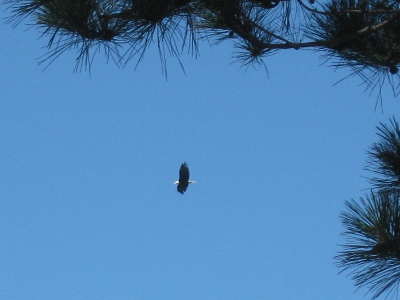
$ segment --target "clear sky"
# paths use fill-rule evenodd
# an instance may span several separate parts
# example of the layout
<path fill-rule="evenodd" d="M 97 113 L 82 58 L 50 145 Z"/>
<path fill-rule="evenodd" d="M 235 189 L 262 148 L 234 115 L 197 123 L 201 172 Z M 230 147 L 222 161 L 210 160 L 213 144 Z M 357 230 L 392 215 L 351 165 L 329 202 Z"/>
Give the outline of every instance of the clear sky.
<path fill-rule="evenodd" d="M 87 72 L 73 74 L 75 52 L 64 54 L 44 71 L 42 66 L 37 66 L 37 58 L 45 53 L 46 39 L 38 40 L 40 33 L 23 25 L 13 29 L 4 24 L 1 28 L 0 150 L 0 299 L 20 300 L 31 299 L 197 299 L 350 300 L 365 299 L 366 289 L 356 290 L 351 279 L 339 273 L 333 258 L 340 249 L 342 228 L 339 217 L 345 201 L 363 196 L 369 186 L 364 177 L 365 151 L 376 139 L 376 125 L 399 113 L 400 103 L 388 92 L 384 92 L 383 112 L 375 109 L 375 96 L 369 97 L 357 78 L 351 78 L 337 85 L 332 85 L 349 74 L 348 70 L 335 71 L 322 63 L 317 54 L 310 51 L 288 51 L 266 59 L 270 77 L 262 70 L 244 69 L 233 63 L 231 45 L 224 44 L 211 48 L 203 43 L 198 60 L 183 56 L 186 76 L 172 57 L 168 59 L 168 81 L 162 76 L 157 51 L 150 51 L 136 71 L 134 61 L 122 70 L 98 56 L 94 63 L 91 78 Z M 184 195 L 178 194 L 173 182 L 178 179 L 179 164 L 188 161 L 192 179 L 197 181 Z"/>

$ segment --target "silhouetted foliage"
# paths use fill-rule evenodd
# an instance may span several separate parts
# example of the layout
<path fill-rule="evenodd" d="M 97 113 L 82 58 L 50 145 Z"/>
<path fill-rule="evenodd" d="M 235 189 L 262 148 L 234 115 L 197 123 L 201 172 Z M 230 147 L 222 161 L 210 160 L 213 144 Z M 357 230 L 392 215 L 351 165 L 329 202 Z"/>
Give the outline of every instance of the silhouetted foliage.
<path fill-rule="evenodd" d="M 379 96 L 384 83 L 389 82 L 396 96 L 398 92 L 398 67 L 400 60 L 400 1 L 386 0 L 331 0 L 321 4 L 311 0 L 123 0 L 2 0 L 7 5 L 11 14 L 7 21 L 15 26 L 29 16 L 33 26 L 42 30 L 43 35 L 49 38 L 48 45 L 49 51 L 40 62 L 51 62 L 63 52 L 69 50 L 78 50 L 77 69 L 90 68 L 94 54 L 103 49 L 108 59 L 113 59 L 119 66 L 123 66 L 134 57 L 139 63 L 151 44 L 155 44 L 158 48 L 163 68 L 166 71 L 166 55 L 179 58 L 183 52 L 188 51 L 196 56 L 198 52 L 198 44 L 202 39 L 217 43 L 224 41 L 232 41 L 236 50 L 235 59 L 246 66 L 265 66 L 265 58 L 279 50 L 290 49 L 314 49 L 322 52 L 329 58 L 339 58 L 333 65 L 341 67 L 350 67 L 353 74 L 359 75 L 368 88 L 372 89 L 378 88 Z"/>
<path fill-rule="evenodd" d="M 387 189 L 371 193 L 360 199 L 360 204 L 353 200 L 346 202 L 347 211 L 341 213 L 341 219 L 346 230 L 343 234 L 348 243 L 343 246 L 344 250 L 336 257 L 338 264 L 342 271 L 351 270 L 350 274 L 355 282 L 356 286 L 362 287 L 365 286 L 373 293 L 372 299 L 375 299 L 384 293 L 390 294 L 396 292 L 400 282 L 400 194 L 398 190 L 391 190 Z"/>
<path fill-rule="evenodd" d="M 357 287 L 367 287 L 369 291 L 373 293 L 373 300 L 383 294 L 390 295 L 396 293 L 400 283 L 400 128 L 394 116 L 390 121 L 390 126 L 382 123 L 377 127 L 379 141 L 372 144 L 367 153 L 367 170 L 380 176 L 369 179 L 373 186 L 371 192 L 359 201 L 346 201 L 347 210 L 341 213 L 341 221 L 345 228 L 344 236 L 347 243 L 343 245 L 343 251 L 336 257 L 339 267 L 344 271 L 349 271 Z"/>
<path fill-rule="evenodd" d="M 367 153 L 368 154 L 367 165 L 366 169 L 380 175 L 380 177 L 372 177 L 370 180 L 375 187 L 382 188 L 400 188 L 400 130 L 399 125 L 394 116 L 390 121 L 391 127 L 382 123 L 377 127 L 378 131 L 378 136 L 380 137 L 380 141 L 373 144 Z"/>

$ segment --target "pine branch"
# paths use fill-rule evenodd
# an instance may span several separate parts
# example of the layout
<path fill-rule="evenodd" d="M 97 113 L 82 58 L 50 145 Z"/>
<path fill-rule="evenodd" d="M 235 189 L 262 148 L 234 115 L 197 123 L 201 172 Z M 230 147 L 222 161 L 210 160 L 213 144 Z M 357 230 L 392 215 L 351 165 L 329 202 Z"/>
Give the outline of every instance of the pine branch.
<path fill-rule="evenodd" d="M 349 14 L 365 14 L 367 10 L 355 9 L 344 9 L 336 12 L 319 10 L 315 8 L 312 8 L 308 6 L 301 0 L 297 0 L 297 1 L 300 5 L 300 6 L 309 12 L 315 14 L 324 15 L 328 15 Z M 374 15 L 389 14 L 389 15 L 398 13 L 397 12 L 397 11 L 390 9 L 377 9 L 372 11 L 368 11 L 369 14 Z"/>
<path fill-rule="evenodd" d="M 192 54 L 197 55 L 199 41 L 203 39 L 222 41 L 234 39 L 234 45 L 241 51 L 237 57 L 243 64 L 265 65 L 264 59 L 273 53 L 288 49 L 315 49 L 323 52 L 329 58 L 340 58 L 333 66 L 350 67 L 355 75 L 359 75 L 368 87 L 372 89 L 376 88 L 380 91 L 387 75 L 397 75 L 400 59 L 400 3 L 394 1 L 378 0 L 330 0 L 328 4 L 312 8 L 302 0 L 293 1 L 281 0 L 101 0 L 2 0 L 11 12 L 11 16 L 5 21 L 15 26 L 27 17 L 31 17 L 35 26 L 42 30 L 44 36 L 49 36 L 49 59 L 71 49 L 78 49 L 78 59 L 91 56 L 89 52 L 95 53 L 99 47 L 106 49 L 107 56 L 112 53 L 117 64 L 125 66 L 128 61 L 135 58 L 140 62 L 150 45 L 155 44 L 159 51 L 162 64 L 164 69 L 167 54 L 178 58 L 185 49 L 191 49 Z M 396 76 L 387 80 L 397 96 L 399 86 L 393 81 L 400 78 Z M 123 49 L 126 54 L 120 54 Z"/>
<path fill-rule="evenodd" d="M 373 144 L 367 152 L 368 157 L 366 169 L 380 176 L 378 177 L 374 177 L 369 180 L 376 188 L 396 188 L 400 189 L 400 127 L 394 116 L 390 121 L 390 126 L 382 123 L 377 127 L 378 131 L 378 136 L 380 137 L 380 141 Z"/>
<path fill-rule="evenodd" d="M 347 243 L 342 245 L 343 249 L 336 257 L 338 267 L 342 269 L 340 272 L 349 271 L 357 287 L 366 287 L 373 295 L 372 300 L 386 293 L 388 296 L 396 291 L 400 283 L 400 195 L 399 190 L 386 189 L 373 193 L 373 192 L 360 199 L 359 203 L 353 200 L 345 202 L 347 210 L 341 213 L 341 221 L 345 228 L 343 235 Z"/>

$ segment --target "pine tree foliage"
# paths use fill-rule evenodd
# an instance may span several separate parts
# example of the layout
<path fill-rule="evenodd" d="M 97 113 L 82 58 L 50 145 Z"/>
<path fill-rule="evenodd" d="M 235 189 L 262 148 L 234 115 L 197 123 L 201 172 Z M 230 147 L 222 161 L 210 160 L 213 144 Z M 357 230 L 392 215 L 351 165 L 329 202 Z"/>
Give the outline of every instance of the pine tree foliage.
<path fill-rule="evenodd" d="M 394 116 L 390 121 L 390 126 L 382 123 L 377 127 L 380 140 L 379 142 L 375 142 L 370 148 L 367 153 L 368 157 L 366 170 L 371 171 L 379 176 L 371 178 L 370 180 L 373 185 L 378 188 L 400 188 L 400 127 Z"/>
<path fill-rule="evenodd" d="M 354 73 L 361 77 L 369 89 L 379 88 L 379 96 L 383 85 L 387 81 L 391 86 L 396 97 L 399 91 L 393 80 L 398 80 L 398 66 L 400 59 L 400 1 L 341 0 L 343 1 L 333 1 L 325 7 L 323 14 L 316 14 L 312 16 L 314 26 L 307 30 L 310 37 L 334 42 L 325 49 L 324 55 L 328 58 L 336 58 L 335 67 L 350 67 Z"/>
<path fill-rule="evenodd" d="M 312 0 L 2 0 L 11 13 L 6 22 L 16 25 L 28 18 L 30 24 L 40 29 L 48 41 L 49 52 L 43 57 L 42 62 L 50 62 L 65 51 L 73 50 L 78 52 L 77 68 L 90 68 L 94 55 L 101 50 L 121 67 L 134 58 L 139 63 L 151 44 L 157 45 L 163 67 L 166 71 L 166 56 L 179 58 L 182 53 L 188 52 L 196 56 L 200 40 L 206 40 L 216 43 L 231 41 L 236 49 L 234 56 L 236 60 L 247 66 L 265 65 L 267 56 L 286 49 L 312 49 L 320 51 L 328 58 L 335 58 L 334 66 L 351 68 L 353 74 L 359 75 L 368 88 L 381 90 L 385 82 L 389 82 L 396 96 L 398 91 L 398 66 L 400 62 L 400 0 L 330 0 L 319 3 Z"/>
<path fill-rule="evenodd" d="M 360 199 L 359 203 L 353 200 L 346 202 L 347 211 L 342 212 L 341 217 L 342 223 L 346 229 L 343 235 L 348 243 L 343 246 L 344 249 L 336 258 L 339 267 L 344 271 L 350 270 L 350 274 L 357 287 L 366 287 L 373 295 L 372 299 L 376 299 L 385 293 L 387 297 L 396 293 L 400 283 L 400 195 L 399 190 L 387 190 L 377 192 L 373 192 Z"/>
<path fill-rule="evenodd" d="M 349 0 L 333 3 L 326 8 L 329 14 L 321 15 L 317 14 L 313 16 L 316 26 L 310 31 L 316 36 L 322 39 L 334 41 L 339 39 L 339 43 L 334 43 L 329 51 L 331 55 L 339 57 L 343 62 L 341 63 L 345 66 L 351 65 L 354 69 L 358 66 L 367 68 L 372 67 L 385 69 L 389 68 L 390 73 L 395 74 L 398 72 L 397 65 L 400 58 L 400 48 L 397 41 L 400 41 L 400 20 L 394 12 L 399 11 L 399 3 L 379 2 L 364 0 L 359 1 Z M 364 33 L 359 38 L 353 39 L 354 28 L 365 29 Z M 347 10 L 350 11 L 360 11 L 360 13 L 349 14 L 340 13 Z M 381 30 L 372 30 L 378 26 L 382 26 Z M 383 13 L 379 14 L 380 11 L 386 11 L 386 14 Z M 390 21 L 390 26 L 384 26 Z"/>
<path fill-rule="evenodd" d="M 367 170 L 372 172 L 379 176 L 369 179 L 373 186 L 371 192 L 357 202 L 353 200 L 345 202 L 346 210 L 341 213 L 341 221 L 345 228 L 343 235 L 347 243 L 343 245 L 343 250 L 336 258 L 339 267 L 344 271 L 349 271 L 357 287 L 366 287 L 373 295 L 372 300 L 382 295 L 391 296 L 396 296 L 400 283 L 400 127 L 394 116 L 390 121 L 390 125 L 381 123 L 377 128 L 379 141 L 372 144 L 367 153 Z"/>

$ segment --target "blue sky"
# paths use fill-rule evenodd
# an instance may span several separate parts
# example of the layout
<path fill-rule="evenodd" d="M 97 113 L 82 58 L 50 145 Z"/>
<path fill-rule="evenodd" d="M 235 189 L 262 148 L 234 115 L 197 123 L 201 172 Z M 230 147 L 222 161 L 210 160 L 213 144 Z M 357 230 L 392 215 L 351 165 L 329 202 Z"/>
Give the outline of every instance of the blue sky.
<path fill-rule="evenodd" d="M 99 57 L 94 63 L 91 78 L 87 72 L 73 74 L 75 53 L 66 53 L 43 72 L 36 59 L 45 53 L 46 39 L 38 40 L 40 33 L 21 25 L 15 29 L 5 25 L 0 32 L 1 42 L 0 137 L 0 299 L 275 299 L 279 300 L 340 299 L 365 299 L 366 289 L 356 290 L 350 278 L 338 273 L 333 257 L 340 249 L 342 228 L 338 217 L 345 201 L 363 196 L 369 186 L 364 177 L 365 149 L 376 140 L 375 127 L 398 113 L 400 104 L 388 91 L 384 92 L 383 112 L 375 109 L 375 98 L 364 93 L 358 78 L 351 78 L 337 85 L 332 85 L 348 74 L 348 70 L 335 71 L 327 66 L 312 51 L 288 51 L 266 59 L 270 77 L 262 70 L 241 69 L 239 64 L 232 64 L 232 49 L 228 43 L 211 48 L 202 44 L 200 57 L 196 60 L 184 55 L 185 76 L 173 58 L 168 59 L 168 80 L 163 77 L 157 53 L 151 50 L 136 70 L 133 62 L 123 70 Z M 178 194 L 174 184 L 182 161 L 188 162 L 195 185 L 191 185 L 185 195 Z"/>

